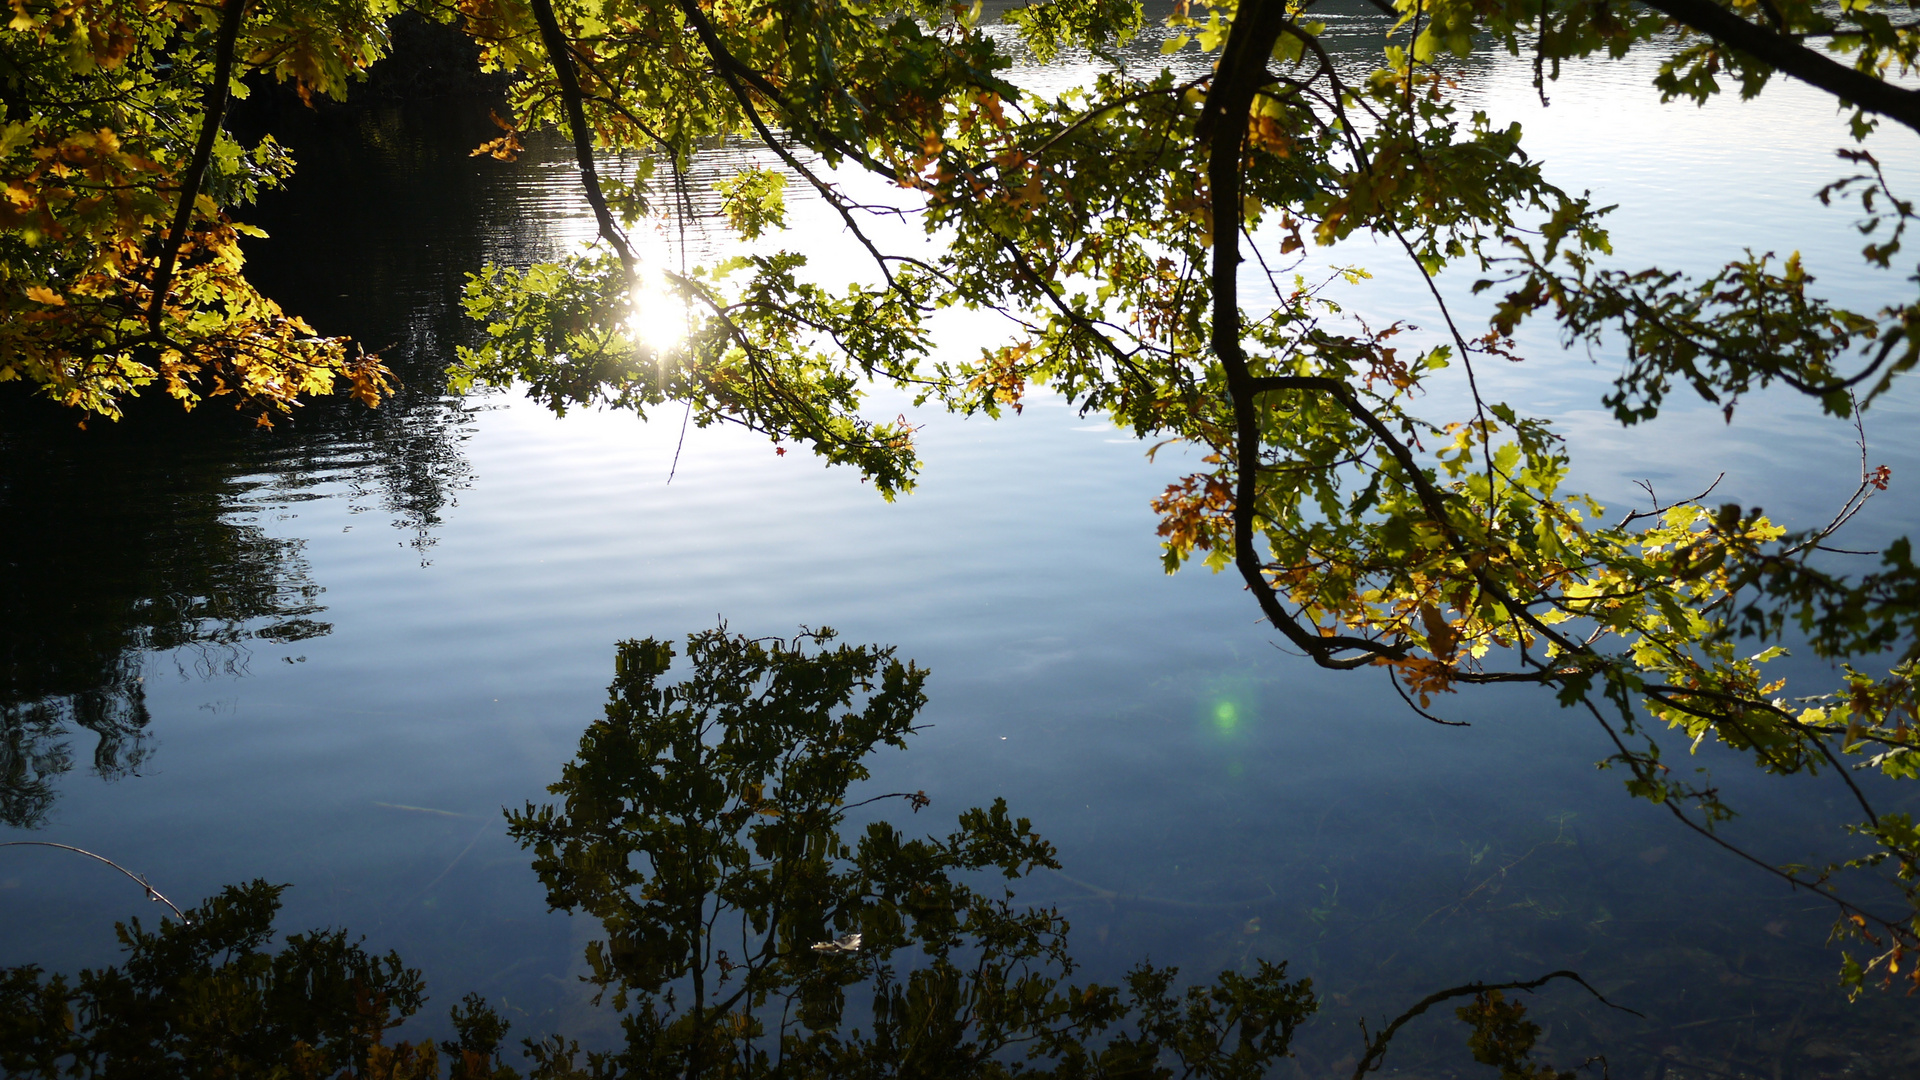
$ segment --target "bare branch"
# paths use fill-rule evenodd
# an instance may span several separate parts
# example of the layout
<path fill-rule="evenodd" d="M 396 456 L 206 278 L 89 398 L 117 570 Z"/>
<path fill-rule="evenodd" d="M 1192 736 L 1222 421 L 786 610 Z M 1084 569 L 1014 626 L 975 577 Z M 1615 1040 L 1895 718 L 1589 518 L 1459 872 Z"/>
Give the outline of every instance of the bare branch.
<path fill-rule="evenodd" d="M 185 924 L 192 923 L 188 916 L 170 900 L 153 887 L 144 876 L 133 872 L 104 856 L 71 845 L 40 841 L 11 841 L 0 843 L 0 847 L 23 846 L 41 846 L 74 852 L 106 864 L 141 885 L 149 900 L 164 904 Z"/>

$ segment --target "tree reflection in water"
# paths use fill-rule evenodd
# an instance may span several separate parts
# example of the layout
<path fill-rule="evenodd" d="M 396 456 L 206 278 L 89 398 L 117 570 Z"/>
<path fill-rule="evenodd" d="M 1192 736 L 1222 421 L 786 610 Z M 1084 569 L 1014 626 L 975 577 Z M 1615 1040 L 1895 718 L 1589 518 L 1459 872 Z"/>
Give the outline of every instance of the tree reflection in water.
<path fill-rule="evenodd" d="M 57 778 L 75 767 L 74 736 L 94 735 L 93 771 L 108 780 L 136 774 L 152 748 L 142 679 L 155 656 L 167 654 L 184 672 L 199 677 L 246 675 L 253 641 L 288 643 L 328 634 L 331 628 L 299 539 L 272 536 L 259 523 L 267 514 L 344 486 L 352 504 L 387 514 L 425 562 L 443 514 L 470 477 L 460 446 L 470 428 L 471 407 L 430 395 L 401 395 L 377 414 L 311 413 L 300 428 L 258 434 L 214 417 L 140 417 L 82 432 L 34 401 L 0 398 L 0 609 L 0 824 L 32 829 L 44 823 L 55 802 Z"/>
<path fill-rule="evenodd" d="M 846 801 L 877 746 L 903 746 L 924 699 L 925 671 L 895 659 L 891 648 L 839 646 L 824 628 L 787 641 L 730 635 L 723 626 L 688 638 L 690 673 L 666 686 L 675 646 L 652 639 L 621 643 L 606 717 L 590 726 L 553 792 L 561 802 L 508 813 L 511 833 L 528 849 L 554 908 L 597 916 L 605 936 L 587 947 L 588 978 L 622 1018 L 625 1046 L 591 1053 L 560 1037 L 525 1042 L 532 1077 L 1172 1076 L 1257 1077 L 1286 1054 L 1296 1027 L 1317 1008 L 1310 985 L 1267 961 L 1176 991 L 1176 970 L 1140 964 L 1119 987 L 1073 984 L 1066 923 L 1055 910 L 1018 906 L 1007 883 L 1055 862 L 1053 848 L 1001 802 L 963 812 L 949 835 L 912 838 L 888 821 L 870 821 L 851 836 L 850 810 L 894 800 L 917 813 L 930 801 L 920 792 Z M 218 1061 L 231 1074 L 438 1076 L 433 1046 L 378 1046 L 380 1034 L 421 1007 L 420 979 L 394 957 L 372 958 L 339 934 L 296 935 L 279 954 L 264 953 L 279 890 L 257 882 L 210 900 L 185 926 L 164 921 L 156 934 L 123 927 L 127 964 L 68 983 L 29 967 L 0 973 L 0 1028 L 0 1066 L 17 1076 L 192 1075 L 195 1064 Z M 500 1053 L 508 1025 L 472 994 L 451 1015 L 458 1039 L 441 1044 L 458 1076 L 515 1077 Z"/>
<path fill-rule="evenodd" d="M 142 676 L 142 654 L 179 651 L 181 662 L 206 674 L 244 671 L 248 639 L 298 640 L 330 631 L 316 616 L 324 610 L 295 541 L 271 537 L 254 524 L 233 519 L 238 488 L 230 465 L 204 454 L 166 453 L 149 431 L 76 432 L 10 400 L 0 451 L 0 544 L 11 566 L 0 577 L 0 823 L 29 828 L 44 822 L 55 798 L 54 780 L 74 765 L 69 739 L 78 729 L 94 734 L 93 771 L 110 780 L 137 772 L 150 750 Z"/>
<path fill-rule="evenodd" d="M 1295 1026 L 1315 1008 L 1309 985 L 1264 962 L 1176 996 L 1173 970 L 1140 965 L 1122 988 L 1072 985 L 1066 923 L 1055 910 L 1020 907 L 1004 884 L 1055 862 L 1053 848 L 1001 802 L 963 812 L 948 836 L 911 839 L 892 823 L 878 820 L 847 836 L 849 809 L 879 800 L 901 800 L 917 812 L 928 803 L 924 794 L 883 795 L 847 804 L 849 788 L 868 777 L 863 760 L 879 745 L 903 746 L 924 699 L 925 671 L 896 660 L 890 648 L 835 646 L 829 629 L 804 633 L 791 642 L 729 635 L 723 626 L 688 638 L 689 675 L 671 687 L 659 684 L 674 662 L 673 645 L 652 639 L 622 643 L 606 715 L 583 734 L 579 755 L 550 790 L 563 801 L 510 814 L 510 833 L 530 850 L 552 907 L 596 915 L 606 936 L 587 948 L 590 979 L 623 1015 L 626 1047 L 587 1059 L 595 1075 L 851 1076 L 868 1074 L 989 1075 L 1011 1057 L 1071 1075 L 1149 1073 L 1164 1056 L 1207 1075 L 1258 1075 L 1286 1050 Z M 564 1074 L 575 1052 L 552 1042 L 538 1049 L 541 1063 Z"/>
<path fill-rule="evenodd" d="M 43 826 L 56 801 L 58 778 L 76 766 L 75 738 L 94 737 L 93 772 L 108 780 L 135 775 L 153 748 L 141 678 L 156 654 L 168 654 L 198 677 L 246 674 L 253 641 L 290 642 L 331 632 L 299 540 L 272 536 L 257 523 L 267 513 L 310 499 L 343 495 L 351 509 L 383 515 L 427 564 L 444 518 L 472 477 L 462 444 L 471 432 L 476 404 L 442 394 L 445 361 L 468 326 L 457 302 L 464 271 L 504 252 L 475 224 L 453 229 L 448 222 L 478 202 L 465 131 L 435 132 L 433 147 L 460 146 L 462 154 L 429 153 L 396 113 L 289 125 L 292 139 L 315 161 L 314 188 L 357 174 L 359 186 L 342 186 L 341 205 L 390 208 L 395 218 L 341 231 L 339 207 L 308 192 L 249 214 L 290 241 L 250 252 L 250 268 L 288 295 L 351 279 L 364 292 L 315 312 L 330 332 L 347 332 L 384 347 L 401 385 L 380 410 L 324 399 L 266 433 L 213 409 L 187 416 L 135 402 L 126 421 L 77 430 L 71 413 L 28 397 L 17 384 L 0 389 L 0 808 L 0 824 L 24 828 Z M 423 234 L 434 237 L 437 277 L 420 271 Z M 423 177 L 421 160 L 454 161 Z M 352 245 L 319 243 L 327 235 L 354 238 Z M 387 191 L 413 191 L 406 199 L 387 199 Z M 420 280 L 404 285 L 402 267 Z"/>

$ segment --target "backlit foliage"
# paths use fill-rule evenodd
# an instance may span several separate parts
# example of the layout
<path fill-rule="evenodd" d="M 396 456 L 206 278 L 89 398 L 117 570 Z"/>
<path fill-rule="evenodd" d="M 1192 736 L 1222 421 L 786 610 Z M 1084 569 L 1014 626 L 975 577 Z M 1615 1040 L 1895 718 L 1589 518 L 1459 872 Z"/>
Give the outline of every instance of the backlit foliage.
<path fill-rule="evenodd" d="M 1797 528 L 1741 506 L 1685 503 L 1614 515 L 1566 485 L 1569 452 L 1550 424 L 1479 394 L 1476 363 L 1525 361 L 1515 335 L 1528 321 L 1551 321 L 1565 341 L 1623 344 L 1628 362 L 1606 402 L 1625 424 L 1651 419 L 1673 392 L 1692 392 L 1733 414 L 1741 397 L 1772 386 L 1814 396 L 1844 424 L 1916 361 L 1915 305 L 1857 312 L 1820 297 L 1801 263 L 1753 253 L 1700 280 L 1661 268 L 1617 269 L 1600 207 L 1547 181 L 1521 134 L 1462 103 L 1451 65 L 1481 49 L 1531 56 L 1543 96 L 1565 64 L 1662 49 L 1656 92 L 1700 102 L 1730 85 L 1751 98 L 1782 70 L 1853 105 L 1856 134 L 1887 121 L 1920 131 L 1920 95 L 1898 86 L 1920 40 L 1900 4 L 1723 6 L 1702 0 L 1653 0 L 1648 5 L 1400 0 L 1370 75 L 1335 60 L 1308 2 L 1260 0 L 1176 7 L 1167 51 L 1203 54 L 1207 68 L 1115 66 L 1053 97 L 1010 85 L 1008 47 L 963 6 L 686 0 L 609 4 L 478 5 L 471 24 L 493 64 L 515 71 L 518 123 L 559 125 L 581 150 L 633 149 L 673 166 L 713 138 L 757 140 L 822 200 L 872 258 L 868 283 L 832 289 L 806 276 L 804 251 L 765 255 L 683 275 L 639 264 L 612 209 L 646 210 L 650 170 L 612 187 L 585 176 L 608 254 L 474 282 L 470 301 L 493 341 L 465 357 L 472 378 L 526 382 L 553 401 L 644 405 L 687 396 L 705 419 L 736 419 L 860 467 L 889 493 L 912 481 L 911 433 L 857 418 L 863 381 L 885 379 L 958 409 L 996 412 L 1042 385 L 1149 438 L 1194 444 L 1205 467 L 1156 499 L 1170 570 L 1195 557 L 1238 573 L 1285 642 L 1328 668 L 1381 670 L 1423 711 L 1471 683 L 1537 683 L 1606 727 L 1631 788 L 1706 832 L 1733 813 L 1709 781 L 1668 764 L 1657 735 L 1726 742 L 1772 773 L 1845 772 L 1862 762 L 1900 779 L 1913 774 L 1915 629 L 1920 583 L 1903 540 L 1867 575 L 1841 574 L 1820 549 L 1891 477 L 1868 465 L 1829 524 Z M 1459 266 L 1495 303 L 1483 328 L 1446 314 L 1438 341 L 1349 318 L 1300 264 L 1314 246 L 1371 236 L 1428 276 Z M 1839 905 L 1842 926 L 1880 944 L 1851 974 L 1892 973 L 1917 938 L 1912 916 L 1876 917 L 1851 899 L 1842 872 L 1885 864 L 1912 900 L 1920 832 L 1848 784 L 1867 858 L 1822 870 L 1778 869 Z M 1008 16 L 1025 47 L 1043 59 L 1064 48 L 1111 49 L 1143 24 L 1138 6 L 1106 0 L 1043 0 Z M 1820 197 L 1859 205 L 1870 263 L 1891 266 L 1912 211 L 1866 151 L 1847 149 L 1847 170 Z M 646 351 L 622 336 L 621 271 L 656 275 L 693 305 L 695 331 L 681 346 Z M 929 318 L 956 305 L 1003 312 L 1011 332 L 972 363 L 930 355 Z M 888 180 L 938 244 L 889 251 L 865 229 L 880 211 L 850 192 L 847 169 Z M 1855 667 L 1843 687 L 1788 687 L 1767 669 L 1791 638 Z M 728 188 L 729 214 L 777 244 L 779 217 L 748 174 Z M 1460 416 L 1432 416 L 1422 393 L 1435 379 L 1465 378 L 1470 404 Z M 536 309 L 592 280 L 604 283 L 558 323 Z"/>
<path fill-rule="evenodd" d="M 88 413 L 118 418 L 126 399 L 150 387 L 189 406 L 220 396 L 266 420 L 309 396 L 343 390 L 372 405 L 388 388 L 385 367 L 344 340 L 322 337 L 246 281 L 238 238 L 250 229 L 227 213 L 285 177 L 293 163 L 271 138 L 246 148 L 219 128 L 227 101 L 247 74 L 263 70 L 307 93 L 343 94 L 348 78 L 381 55 L 391 4 L 228 3 L 225 7 L 144 0 L 98 3 L 19 1 L 0 39 L 0 262 L 0 381 L 27 380 L 47 396 Z"/>

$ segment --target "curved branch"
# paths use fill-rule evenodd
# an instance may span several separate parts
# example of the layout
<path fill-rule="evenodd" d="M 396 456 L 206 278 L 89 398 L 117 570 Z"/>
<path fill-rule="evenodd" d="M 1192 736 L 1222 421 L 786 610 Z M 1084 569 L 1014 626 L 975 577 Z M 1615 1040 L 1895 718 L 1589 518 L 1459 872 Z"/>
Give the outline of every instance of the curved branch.
<path fill-rule="evenodd" d="M 1682 825 L 1740 859 L 1787 883 L 1792 888 L 1806 890 L 1833 904 L 1844 916 L 1855 916 L 1872 922 L 1897 939 L 1913 942 L 1916 938 L 1911 926 L 1878 915 L 1840 896 L 1820 881 L 1809 881 L 1790 871 L 1769 863 L 1728 840 L 1712 829 L 1701 824 L 1688 815 L 1677 799 L 1668 798 L 1659 801 Z M 1660 783 L 1645 766 L 1644 758 L 1628 749 L 1612 725 L 1592 702 L 1583 698 L 1580 702 L 1601 726 L 1618 751 L 1618 758 L 1626 763 L 1638 779 L 1648 783 Z"/>
<path fill-rule="evenodd" d="M 74 852 L 106 864 L 141 885 L 149 900 L 165 904 L 186 925 L 191 921 L 183 911 L 151 885 L 144 876 L 136 874 L 108 858 L 71 845 L 41 841 L 11 841 L 0 843 L 0 847 L 23 846 L 41 846 Z"/>
<path fill-rule="evenodd" d="M 1579 984 L 1603 1005 L 1645 1019 L 1645 1014 L 1611 1002 L 1574 971 L 1562 969 L 1532 980 L 1497 983 L 1471 983 L 1442 990 L 1429 995 L 1395 1019 L 1378 1036 L 1367 1038 L 1367 1053 L 1356 1065 L 1352 1080 L 1362 1080 L 1368 1072 L 1379 1071 L 1390 1041 L 1400 1028 L 1435 1005 L 1451 999 L 1501 990 L 1533 990 L 1557 979 L 1567 979 Z"/>

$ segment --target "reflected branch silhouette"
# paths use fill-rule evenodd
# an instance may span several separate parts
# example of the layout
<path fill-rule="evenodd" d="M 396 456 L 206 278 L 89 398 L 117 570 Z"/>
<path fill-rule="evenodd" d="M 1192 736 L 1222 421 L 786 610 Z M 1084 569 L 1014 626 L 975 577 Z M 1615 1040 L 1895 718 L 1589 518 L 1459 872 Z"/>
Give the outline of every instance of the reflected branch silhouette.
<path fill-rule="evenodd" d="M 1645 1019 L 1644 1014 L 1611 1002 L 1575 971 L 1557 970 L 1535 979 L 1495 983 L 1475 982 L 1434 992 L 1421 1000 L 1394 1019 L 1376 1036 L 1368 1034 L 1363 1020 L 1361 1033 L 1366 1042 L 1366 1053 L 1355 1066 L 1352 1079 L 1359 1080 L 1381 1068 L 1391 1041 L 1402 1027 L 1437 1004 L 1460 997 L 1473 996 L 1477 1003 L 1459 1011 L 1460 1019 L 1475 1027 L 1477 1051 L 1487 1042 L 1486 1036 L 1500 1027 L 1511 1033 L 1519 1029 L 1525 1010 L 1516 1003 L 1503 1003 L 1502 992 L 1510 990 L 1532 991 L 1557 980 L 1567 980 L 1578 984 L 1603 1005 Z M 1507 1060 L 1492 1061 L 1478 1052 L 1475 1056 L 1484 1063 L 1520 1066 L 1540 1029 L 1529 1024 L 1533 1032 L 1519 1040 L 1507 1039 Z M 1539 1076 L 1544 1080 L 1559 1080 L 1573 1075 L 1545 1068 L 1538 1074 L 1529 1072 L 1518 1075 Z"/>

